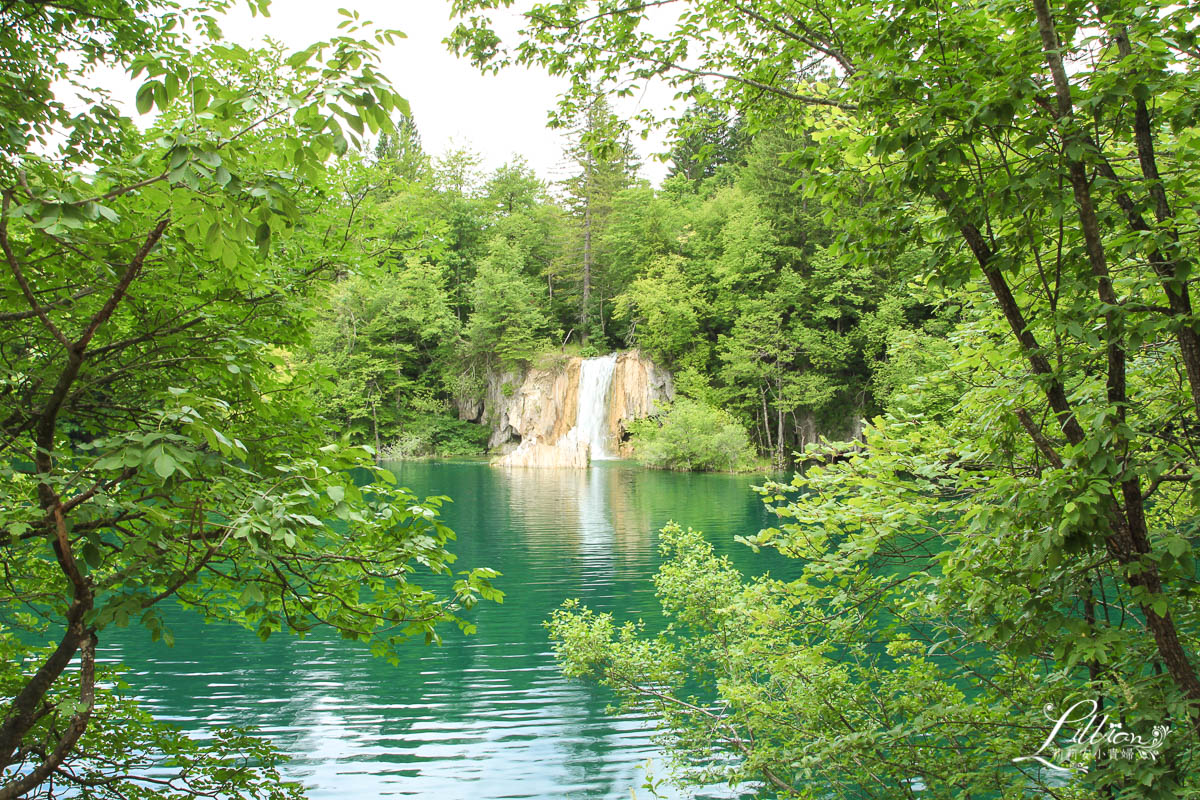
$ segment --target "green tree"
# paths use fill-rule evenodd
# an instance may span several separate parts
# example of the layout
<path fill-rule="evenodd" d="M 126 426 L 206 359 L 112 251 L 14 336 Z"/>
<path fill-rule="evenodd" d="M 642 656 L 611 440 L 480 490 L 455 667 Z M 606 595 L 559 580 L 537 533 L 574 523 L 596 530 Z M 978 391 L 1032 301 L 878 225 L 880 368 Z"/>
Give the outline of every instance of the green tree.
<path fill-rule="evenodd" d="M 312 349 L 316 362 L 328 373 L 334 388 L 323 390 L 319 399 L 327 413 L 374 444 L 377 451 L 403 434 L 426 409 L 414 405 L 437 394 L 445 384 L 439 370 L 453 361 L 460 325 L 453 313 L 442 272 L 431 265 L 415 261 L 397 270 L 357 275 L 333 287 L 320 319 L 314 325 Z"/>
<path fill-rule="evenodd" d="M 409 180 L 415 180 L 426 175 L 429 169 L 429 158 L 423 148 L 420 134 L 414 118 L 411 113 L 401 117 L 395 128 L 395 133 L 382 132 L 376 142 L 373 153 L 376 161 L 386 163 L 391 171 Z"/>
<path fill-rule="evenodd" d="M 488 177 L 482 189 L 483 196 L 497 214 L 511 215 L 519 211 L 530 209 L 543 199 L 545 192 L 544 185 L 522 157 L 517 157 L 510 163 L 501 166 Z"/>
<path fill-rule="evenodd" d="M 546 311 L 548 301 L 540 285 L 524 273 L 525 255 L 519 247 L 501 238 L 491 242 L 489 255 L 479 267 L 470 289 L 472 312 L 464 332 L 468 354 L 486 363 L 507 366 L 529 361 L 547 345 L 553 327 Z"/>
<path fill-rule="evenodd" d="M 597 303 L 593 298 L 594 288 L 603 284 L 607 258 L 601 246 L 604 229 L 611 215 L 614 195 L 632 182 L 637 170 L 636 160 L 625 127 L 609 107 L 603 96 L 592 93 L 567 122 L 569 141 L 566 154 L 576 173 L 562 183 L 566 193 L 566 204 L 577 225 L 578 246 L 570 255 L 577 259 L 578 311 L 575 323 L 579 338 L 586 345 L 595 333 L 603 340 L 605 336 L 604 304 L 607 299 L 602 293 Z M 608 342 L 600 341 L 601 348 Z"/>
<path fill-rule="evenodd" d="M 714 108 L 704 101 L 705 93 L 700 94 L 701 101 L 689 106 L 675 126 L 674 137 L 669 155 L 671 165 L 667 179 L 680 175 L 695 187 L 717 175 L 720 168 L 734 166 L 741 157 L 747 138 L 738 121 L 730 118 L 727 110 Z"/>
<path fill-rule="evenodd" d="M 464 266 L 450 234 L 457 213 L 436 188 L 431 170 L 419 170 L 412 179 L 398 173 L 394 161 L 349 153 L 331 171 L 339 190 L 323 195 L 319 213 L 305 214 L 290 244 L 292 252 L 310 253 L 333 266 L 340 280 L 320 295 L 312 327 L 312 341 L 294 354 L 329 379 L 315 388 L 315 400 L 332 423 L 349 433 L 355 442 L 374 444 L 380 458 L 481 452 L 485 430 L 457 420 L 452 400 L 459 395 L 461 327 L 455 306 L 464 292 L 448 275 L 451 265 Z M 479 215 L 475 220 L 482 227 L 487 219 Z M 472 238 L 481 231 L 466 231 Z"/>
<path fill-rule="evenodd" d="M 806 191 L 814 178 L 807 166 L 796 158 L 796 154 L 814 145 L 814 126 L 785 117 L 760 129 L 747 144 L 744 167 L 737 175 L 738 185 L 755 200 L 761 215 L 769 221 L 776 233 L 779 245 L 788 249 L 788 257 L 795 262 L 803 262 L 819 248 L 832 243 L 834 230 L 829 223 L 830 204 Z M 856 199 L 863 194 L 864 188 L 848 183 L 842 190 L 855 192 Z M 849 202 L 839 204 L 839 212 L 844 213 L 853 206 Z"/>
<path fill-rule="evenodd" d="M 434 166 L 434 184 L 436 188 L 433 213 L 443 226 L 445 246 L 440 262 L 449 268 L 456 312 L 460 320 L 465 321 L 471 308 L 467 290 L 475 275 L 476 266 L 486 257 L 488 250 L 488 225 L 493 217 L 493 210 L 479 192 L 482 176 L 479 170 L 480 156 L 471 150 L 459 149 L 445 154 L 436 160 Z"/>
<path fill-rule="evenodd" d="M 791 7 L 701 0 L 682 6 L 675 26 L 657 17 L 652 29 L 640 5 L 553 3 L 526 15 L 526 35 L 511 53 L 498 45 L 482 13 L 464 21 L 454 40 L 480 62 L 543 63 L 581 87 L 633 83 L 662 75 L 685 90 L 700 77 L 725 76 L 711 91 L 755 128 L 781 121 L 812 137 L 789 161 L 809 174 L 806 192 L 828 204 L 839 256 L 874 258 L 888 240 L 927 250 L 926 284 L 972 312 L 961 332 L 960 371 L 976 390 L 947 428 L 928 428 L 906 419 L 883 423 L 866 437 L 869 456 L 797 481 L 806 491 L 796 511 L 818 521 L 847 553 L 868 552 L 928 529 L 945 583 L 931 589 L 946 620 L 938 631 L 982 661 L 1036 658 L 1046 667 L 1042 697 L 1055 703 L 1072 689 L 1121 706 L 1127 724 L 1169 717 L 1173 726 L 1172 753 L 1159 766 L 1112 759 L 1074 780 L 1081 790 L 1168 797 L 1186 794 L 1200 717 L 1193 551 L 1197 474 L 1193 432 L 1200 423 L 1200 340 L 1188 280 L 1196 257 L 1189 216 L 1197 194 L 1195 158 L 1196 8 L 1167 3 L 1052 4 L 1048 1 L 940 6 L 905 2 L 885 7 L 855 0 Z M 809 529 L 794 526 L 783 539 L 799 551 Z M 455 8 L 467 15 L 487 4 L 463 0 Z M 864 567 L 842 558 L 847 581 Z M 910 513 L 894 513 L 902 497 Z"/>
<path fill-rule="evenodd" d="M 303 339 L 313 282 L 335 270 L 328 253 L 289 249 L 295 225 L 328 185 L 328 162 L 408 108 L 375 69 L 379 46 L 393 40 L 390 31 L 373 31 L 349 12 L 338 36 L 291 55 L 184 37 L 204 19 L 183 23 L 175 6 L 102 3 L 4 5 L 4 36 L 26 44 L 11 51 L 13 71 L 30 76 L 55 74 L 61 60 L 116 64 L 141 77 L 138 110 L 159 109 L 159 120 L 143 135 L 111 109 L 96 117 L 69 118 L 22 103 L 4 107 L 16 131 L 0 178 L 0 251 L 7 277 L 0 286 L 0 351 L 7 369 L 1 386 L 0 545 L 4 706 L 0 729 L 0 799 L 37 795 L 49 781 L 88 796 L 295 796 L 296 789 L 279 783 L 272 750 L 232 731 L 200 746 L 154 722 L 112 688 L 111 675 L 95 663 L 97 640 L 110 625 L 141 624 L 156 638 L 171 640 L 158 606 L 172 600 L 210 619 L 241 623 L 265 637 L 277 631 L 331 628 L 394 660 L 400 642 L 414 635 L 434 639 L 460 608 L 491 592 L 486 570 L 460 574 L 444 597 L 412 582 L 414 563 L 450 574 L 449 531 L 437 518 L 437 500 L 424 503 L 395 488 L 365 450 L 325 439 L 303 385 L 314 378 L 287 355 Z M 69 126 L 63 150 L 40 156 L 35 139 L 50 124 Z M 174 777 L 174 788 L 147 782 Z"/>
<path fill-rule="evenodd" d="M 600 235 L 600 251 L 604 253 L 607 264 L 599 282 L 603 295 L 614 298 L 612 303 L 600 309 L 600 313 L 607 315 L 605 327 L 611 339 L 631 345 L 637 342 L 637 333 L 629 316 L 622 308 L 629 300 L 631 286 L 638 279 L 656 271 L 657 265 L 663 257 L 682 252 L 681 238 L 685 235 L 684 227 L 689 217 L 687 206 L 662 196 L 645 184 L 623 190 L 614 196 L 610 216 Z"/>
<path fill-rule="evenodd" d="M 773 216 L 771 206 L 749 190 L 738 173 L 738 184 L 702 194 L 649 196 L 649 191 L 628 190 L 618 197 L 606 236 L 614 271 L 629 275 L 614 305 L 614 318 L 627 326 L 626 341 L 643 347 L 680 376 L 680 390 L 728 409 L 755 432 L 759 447 L 783 467 L 793 451 L 817 440 L 819 434 L 842 437 L 854 434 L 860 418 L 878 411 L 872 379 L 883 352 L 882 328 L 911 325 L 905 311 L 918 303 L 905 281 L 917 270 L 915 256 L 906 254 L 865 265 L 840 257 L 826 248 L 785 244 L 811 232 L 811 226 L 797 235 L 795 218 Z"/>
<path fill-rule="evenodd" d="M 643 275 L 634 281 L 616 301 L 616 317 L 627 320 L 635 342 L 663 364 L 679 367 L 702 365 L 706 360 L 705 355 L 692 356 L 703 343 L 698 337 L 707 312 L 705 298 L 685 270 L 685 259 L 678 255 L 667 255 L 650 262 Z"/>
<path fill-rule="evenodd" d="M 805 380 L 808 376 L 794 365 L 802 351 L 794 326 L 788 324 L 786 313 L 792 308 L 778 308 L 778 297 L 745 304 L 728 335 L 722 337 L 720 356 L 723 362 L 722 378 L 734 396 L 741 395 L 742 405 L 761 405 L 760 427 L 766 440 L 766 451 L 771 452 L 775 468 L 785 468 L 785 419 L 806 401 L 822 406 L 831 399 L 830 387 Z"/>

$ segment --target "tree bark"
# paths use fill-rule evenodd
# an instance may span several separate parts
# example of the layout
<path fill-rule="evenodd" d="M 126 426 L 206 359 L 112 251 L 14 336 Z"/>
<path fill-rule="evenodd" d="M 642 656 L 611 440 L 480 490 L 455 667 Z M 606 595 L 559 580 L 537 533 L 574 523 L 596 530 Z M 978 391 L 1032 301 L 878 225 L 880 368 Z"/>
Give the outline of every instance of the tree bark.
<path fill-rule="evenodd" d="M 1057 117 L 1063 139 L 1068 172 L 1091 270 L 1097 281 L 1097 297 L 1110 309 L 1105 313 L 1107 348 L 1107 400 L 1115 415 L 1110 446 L 1118 453 L 1127 454 L 1129 443 L 1121 433 L 1126 414 L 1126 357 L 1122 319 L 1117 310 L 1118 302 L 1108 272 L 1099 224 L 1092 201 L 1090 187 L 1082 154 L 1091 148 L 1091 142 L 1076 124 L 1069 81 L 1061 55 L 1061 46 L 1047 0 L 1032 0 L 1046 62 L 1050 70 L 1055 90 Z M 1139 476 L 1127 470 L 1128 477 L 1120 482 L 1121 502 L 1113 501 L 1109 514 L 1113 532 L 1107 538 L 1108 548 L 1123 566 L 1129 567 L 1128 580 L 1132 586 L 1142 588 L 1151 595 L 1160 595 L 1163 589 L 1157 570 L 1141 561 L 1151 550 L 1146 524 Z M 1200 703 L 1200 681 L 1182 646 L 1169 611 L 1160 615 L 1154 609 L 1152 601 L 1140 603 L 1161 656 L 1177 686 L 1194 702 Z M 1165 196 L 1155 173 L 1150 188 L 1158 211 L 1169 217 Z M 1071 144 L 1077 145 L 1079 157 L 1071 156 Z M 1194 714 L 1194 724 L 1200 727 L 1200 714 Z M 1153 166 L 1152 158 L 1148 164 L 1143 160 L 1143 169 Z M 1143 120 L 1149 135 L 1147 115 Z M 1144 149 L 1139 141 L 1139 156 Z"/>
<path fill-rule="evenodd" d="M 85 615 L 93 608 L 94 598 L 91 580 L 79 568 L 72 549 L 60 497 L 47 479 L 53 473 L 57 418 L 84 363 L 88 345 L 98 330 L 108 321 L 140 273 L 146 258 L 162 237 L 170 221 L 164 218 L 149 232 L 105 302 L 89 321 L 77 339 L 71 342 L 38 306 L 31 290 L 24 293 L 46 328 L 65 344 L 66 361 L 50 395 L 36 417 L 33 434 L 35 472 L 42 478 L 38 485 L 39 503 L 46 519 L 54 520 L 52 546 L 57 562 L 74 595 L 66 615 L 67 629 L 55 650 L 13 698 L 0 725 L 0 770 L 8 765 L 37 720 L 37 712 L 49 690 L 81 648 L 80 699 L 83 708 L 71 717 L 66 730 L 59 738 L 59 742 L 36 769 L 0 788 L 0 800 L 22 796 L 45 780 L 67 758 L 89 722 L 94 698 L 94 672 L 95 630 L 84 625 Z M 9 197 L 6 193 L 0 226 L 0 237 L 6 258 L 19 284 L 28 289 L 19 264 L 8 243 L 6 226 Z"/>
<path fill-rule="evenodd" d="M 589 338 L 589 312 L 591 285 L 592 262 L 593 258 L 592 247 L 592 214 L 590 198 L 585 200 L 584 210 L 583 235 L 582 291 L 579 319 L 582 344 L 586 345 Z M 587 190 L 590 191 L 590 181 Z"/>
<path fill-rule="evenodd" d="M 765 390 L 760 386 L 760 396 L 762 403 L 762 423 L 765 434 L 767 446 L 767 451 L 773 453 L 774 451 L 774 444 L 771 435 L 769 416 Z"/>
<path fill-rule="evenodd" d="M 777 408 L 777 431 L 776 435 L 777 453 L 777 467 L 781 469 L 785 466 L 784 461 L 783 421 L 784 419 L 782 408 Z"/>
<path fill-rule="evenodd" d="M 87 726 L 94 708 L 95 696 L 95 654 L 97 639 L 95 632 L 90 632 L 80 640 L 81 654 L 79 708 L 70 718 L 65 731 L 60 737 L 55 747 L 38 766 L 25 775 L 0 788 L 0 800 L 13 800 L 24 796 L 51 776 L 72 752 Z"/>

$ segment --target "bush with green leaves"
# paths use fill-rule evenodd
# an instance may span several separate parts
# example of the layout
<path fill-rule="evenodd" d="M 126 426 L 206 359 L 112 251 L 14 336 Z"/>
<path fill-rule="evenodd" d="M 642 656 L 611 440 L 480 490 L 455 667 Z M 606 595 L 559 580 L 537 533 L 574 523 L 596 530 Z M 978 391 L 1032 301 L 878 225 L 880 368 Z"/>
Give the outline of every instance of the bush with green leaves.
<path fill-rule="evenodd" d="M 747 580 L 697 532 L 671 523 L 660 532 L 663 563 L 655 578 L 656 594 L 668 623 L 663 631 L 651 634 L 642 622 L 621 622 L 568 600 L 546 623 L 565 676 L 601 683 L 616 692 L 621 711 L 650 715 L 661 722 L 660 740 L 670 758 L 673 782 L 685 785 L 758 785 L 778 798 L 869 800 L 960 800 L 965 797 L 1024 798 L 1038 790 L 1057 800 L 1082 800 L 1087 795 L 1014 767 L 1010 759 L 1036 750 L 1046 733 L 1040 702 L 1064 686 L 1044 686 L 1037 662 L 1002 659 L 978 675 L 960 652 L 931 647 L 929 620 L 911 606 L 926 587 L 921 575 L 910 570 L 850 578 L 825 559 L 815 560 L 803 579 L 788 583 L 768 577 Z M 884 641 L 874 635 L 882 629 L 893 632 Z"/>
<path fill-rule="evenodd" d="M 649 467 L 661 469 L 734 472 L 755 467 L 757 462 L 744 427 L 725 411 L 688 398 L 679 398 L 662 415 L 633 423 L 631 430 L 635 456 L 639 462 Z"/>

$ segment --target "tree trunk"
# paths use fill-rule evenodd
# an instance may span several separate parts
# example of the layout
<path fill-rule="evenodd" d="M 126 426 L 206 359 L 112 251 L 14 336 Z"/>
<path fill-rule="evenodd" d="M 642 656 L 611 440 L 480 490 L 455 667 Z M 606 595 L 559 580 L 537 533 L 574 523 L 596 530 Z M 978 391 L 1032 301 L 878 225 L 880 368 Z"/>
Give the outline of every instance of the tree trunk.
<path fill-rule="evenodd" d="M 784 442 L 783 438 L 784 422 L 784 415 L 781 408 L 777 408 L 777 430 L 776 443 L 778 448 L 777 453 L 776 466 L 781 469 L 784 467 Z"/>
<path fill-rule="evenodd" d="M 582 294 L 579 319 L 580 323 L 581 341 L 585 346 L 589 338 L 589 310 L 591 287 L 592 259 L 592 216 L 590 198 L 585 201 L 584 211 L 583 234 Z"/>
<path fill-rule="evenodd" d="M 762 429 L 765 433 L 767 448 L 767 452 L 774 453 L 774 444 L 771 437 L 770 423 L 768 410 L 765 393 L 765 390 L 760 387 L 760 396 L 762 403 Z"/>
<path fill-rule="evenodd" d="M 72 601 L 66 612 L 67 628 L 59 645 L 11 700 L 0 725 L 0 775 L 6 771 L 36 721 L 37 709 L 77 652 L 81 652 L 79 703 L 53 750 L 43 755 L 40 766 L 0 787 L 0 800 L 24 796 L 56 770 L 71 752 L 90 720 L 95 698 L 94 658 L 96 642 L 95 630 L 86 624 L 85 617 L 94 607 L 92 579 L 79 568 L 69 536 L 60 496 L 49 479 L 53 474 L 58 415 L 65 403 L 84 363 L 90 341 L 125 298 L 151 250 L 157 245 L 171 221 L 163 218 L 148 234 L 103 306 L 92 317 L 78 338 L 72 341 L 54 323 L 37 302 L 9 242 L 7 228 L 11 193 L 5 192 L 0 213 L 0 245 L 18 283 L 43 325 L 64 346 L 65 364 L 34 428 L 35 470 L 41 479 L 37 488 L 39 503 L 46 519 L 53 521 L 52 549 L 59 566 L 72 591 Z"/>
<path fill-rule="evenodd" d="M 377 417 L 377 406 L 373 403 L 371 406 L 372 415 L 373 431 L 375 446 L 375 460 L 377 464 L 381 463 L 382 457 L 381 445 Z"/>
<path fill-rule="evenodd" d="M 1135 94 L 1133 128 L 1140 169 L 1153 205 L 1156 222 L 1167 232 L 1169 257 L 1156 248 L 1149 254 L 1149 261 L 1161 281 L 1172 315 L 1189 321 L 1192 314 L 1190 293 L 1186 279 L 1191 270 L 1189 262 L 1179 246 L 1179 234 L 1167 194 L 1161 182 L 1154 145 L 1153 129 L 1147 103 Z M 1179 326 L 1176 336 L 1185 368 L 1196 414 L 1200 420 L 1200 337 L 1193 323 L 1186 322 Z M 1118 197 L 1118 203 L 1126 213 L 1131 226 L 1136 230 L 1149 231 L 1133 201 L 1122 193 Z M 1127 28 L 1121 24 L 1114 35 L 1121 60 L 1132 54 Z M 1106 176 L 1115 179 L 1116 175 L 1105 161 Z"/>
<path fill-rule="evenodd" d="M 1116 310 L 1118 303 L 1108 272 L 1098 219 L 1093 207 L 1087 173 L 1082 157 L 1072 158 L 1068 155 L 1067 168 L 1091 270 L 1096 280 L 1099 300 L 1111 309 L 1105 315 L 1105 337 L 1107 341 L 1107 399 L 1115 414 L 1110 447 L 1117 453 L 1128 452 L 1128 443 L 1121 431 L 1125 420 L 1126 398 L 1126 358 L 1123 319 Z M 1127 579 L 1132 586 L 1144 588 L 1150 596 L 1160 594 L 1163 589 L 1157 569 L 1141 562 L 1151 551 L 1146 525 L 1139 476 L 1132 474 L 1120 482 L 1121 502 L 1114 500 L 1109 513 L 1113 532 L 1107 537 L 1107 548 L 1128 571 Z M 1032 0 L 1045 57 L 1055 89 L 1056 121 L 1060 126 L 1064 144 L 1077 143 L 1082 154 L 1091 143 L 1076 125 L 1069 81 L 1061 55 L 1061 45 L 1047 0 Z M 1170 613 L 1158 614 L 1149 601 L 1143 601 L 1142 608 L 1160 654 L 1177 686 L 1192 702 L 1200 702 L 1200 681 L 1179 639 L 1176 627 Z M 1163 195 L 1154 197 L 1160 213 L 1167 211 L 1162 205 L 1167 198 Z M 1200 727 L 1200 715 L 1194 711 L 1194 724 Z M 1148 165 L 1143 156 L 1140 163 L 1145 170 Z"/>

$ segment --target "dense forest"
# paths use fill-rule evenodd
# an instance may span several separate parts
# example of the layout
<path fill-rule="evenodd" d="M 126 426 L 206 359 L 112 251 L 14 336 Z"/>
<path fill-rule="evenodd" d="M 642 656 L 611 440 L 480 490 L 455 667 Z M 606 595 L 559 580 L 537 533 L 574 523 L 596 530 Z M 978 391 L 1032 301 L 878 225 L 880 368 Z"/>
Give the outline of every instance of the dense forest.
<path fill-rule="evenodd" d="M 343 189 L 320 208 L 319 247 L 335 242 L 342 278 L 331 287 L 307 357 L 336 377 L 331 412 L 363 441 L 397 457 L 482 453 L 488 431 L 455 418 L 456 401 L 480 393 L 487 372 L 524 367 L 551 353 L 594 355 L 620 348 L 640 348 L 674 374 L 680 397 L 668 420 L 692 439 L 688 452 L 704 449 L 705 431 L 730 423 L 779 467 L 820 436 L 854 438 L 863 419 L 875 416 L 897 392 L 901 365 L 886 358 L 889 345 L 941 333 L 953 318 L 915 280 L 922 250 L 880 249 L 872 267 L 855 264 L 834 245 L 833 206 L 794 197 L 805 171 L 783 163 L 811 134 L 782 122 L 751 135 L 737 120 L 696 102 L 684 114 L 670 153 L 670 174 L 658 190 L 638 178 L 629 125 L 615 116 L 602 96 L 593 96 L 563 123 L 566 179 L 547 185 L 519 159 L 488 174 L 478 170 L 478 157 L 465 150 L 430 158 L 422 149 L 418 125 L 410 118 L 368 151 L 348 153 L 333 168 Z M 651 444 L 663 422 L 640 427 L 646 460 L 672 467 L 678 458 Z"/>
<path fill-rule="evenodd" d="M 132 623 L 169 645 L 168 604 L 259 634 L 332 632 L 396 663 L 406 642 L 474 631 L 471 608 L 503 599 L 488 564 L 456 565 L 441 502 L 402 490 L 380 459 L 483 453 L 489 431 L 457 413 L 496 371 L 527 369 L 548 357 L 640 348 L 674 375 L 675 403 L 633 427 L 635 450 L 648 466 L 762 470 L 757 482 L 775 526 L 737 536 L 751 550 L 773 549 L 800 565 L 796 580 L 743 576 L 682 518 L 661 531 L 656 593 L 668 625 L 660 634 L 569 600 L 546 622 L 562 674 L 600 684 L 658 724 L 679 785 L 727 784 L 779 798 L 1185 798 L 1200 794 L 1200 596 L 1195 554 L 1200 484 L 1200 322 L 1191 302 L 1200 205 L 1197 10 L 1185 4 L 819 0 L 558 1 L 522 8 L 519 33 L 498 24 L 512 0 L 453 0 L 447 46 L 484 71 L 542 67 L 568 86 L 553 119 L 563 133 L 564 177 L 549 182 L 518 157 L 491 171 L 469 150 L 428 153 L 415 112 L 378 68 L 381 52 L 401 39 L 347 9 L 334 36 L 301 50 L 240 47 L 221 34 L 222 2 L 199 8 L 159 0 L 0 3 L 0 622 L 0 798 L 301 797 L 274 745 L 237 727 L 198 740 L 148 713 L 97 652 L 101 636 Z M 651 120 L 623 120 L 614 101 L 655 80 L 675 88 L 680 109 Z M 669 176 L 657 187 L 640 178 L 634 138 L 651 122 L 669 130 Z M 91 78 L 98 66 L 128 73 L 137 120 Z"/>

